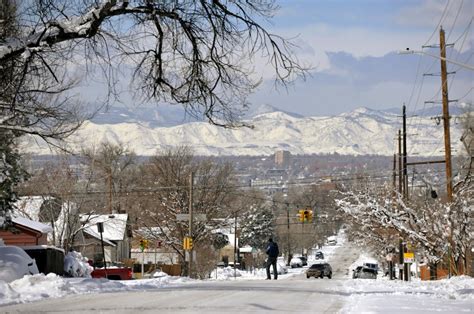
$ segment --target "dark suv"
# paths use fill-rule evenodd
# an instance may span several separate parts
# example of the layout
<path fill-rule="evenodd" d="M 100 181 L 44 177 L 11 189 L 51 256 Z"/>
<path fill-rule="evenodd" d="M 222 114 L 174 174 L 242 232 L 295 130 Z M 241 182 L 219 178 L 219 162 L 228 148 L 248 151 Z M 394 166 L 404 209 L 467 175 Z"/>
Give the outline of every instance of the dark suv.
<path fill-rule="evenodd" d="M 332 270 L 331 266 L 327 263 L 321 263 L 319 264 L 313 264 L 306 272 L 306 277 L 308 278 L 312 277 L 319 278 L 317 277 L 322 278 L 326 275 L 330 280 L 332 276 Z"/>
<path fill-rule="evenodd" d="M 297 257 L 302 261 L 302 265 L 304 266 L 307 266 L 308 265 L 307 262 L 307 258 L 304 256 L 299 256 L 301 257 Z"/>
<path fill-rule="evenodd" d="M 324 259 L 324 255 L 323 252 L 319 251 L 318 250 L 315 254 L 315 259 Z"/>

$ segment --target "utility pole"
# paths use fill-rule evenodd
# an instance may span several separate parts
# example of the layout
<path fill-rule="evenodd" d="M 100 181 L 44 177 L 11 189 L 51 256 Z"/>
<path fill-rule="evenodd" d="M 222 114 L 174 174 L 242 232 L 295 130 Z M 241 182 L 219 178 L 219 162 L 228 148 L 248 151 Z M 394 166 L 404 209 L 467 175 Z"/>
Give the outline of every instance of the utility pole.
<path fill-rule="evenodd" d="M 286 203 L 287 211 L 287 246 L 288 252 L 287 261 L 287 265 L 290 265 L 291 257 L 291 253 L 290 236 L 290 212 L 289 203 Z"/>
<path fill-rule="evenodd" d="M 189 236 L 192 240 L 193 238 L 193 189 L 194 173 L 192 172 L 190 173 L 189 184 L 189 232 Z M 192 277 L 192 273 L 193 253 L 193 247 L 191 247 L 189 251 L 189 257 L 188 274 L 190 278 Z"/>
<path fill-rule="evenodd" d="M 401 130 L 398 130 L 398 163 L 399 187 L 398 187 L 400 195 L 405 196 L 405 180 L 404 171 L 406 171 L 406 164 L 404 159 L 402 162 L 402 135 Z M 404 270 L 404 252 L 403 239 L 401 233 L 399 236 L 399 280 L 403 280 Z"/>
<path fill-rule="evenodd" d="M 402 109 L 403 115 L 403 172 L 404 198 L 407 201 L 409 196 L 408 191 L 408 184 L 407 163 L 407 142 L 406 121 L 406 107 L 404 104 Z"/>
<path fill-rule="evenodd" d="M 304 256 L 304 244 L 303 246 L 304 240 L 304 218 L 302 221 L 302 225 L 301 240 L 301 256 Z"/>
<path fill-rule="evenodd" d="M 401 267 L 404 265 L 404 249 L 403 240 L 401 236 L 400 235 L 399 242 L 399 280 L 403 280 L 404 270 L 405 269 Z"/>
<path fill-rule="evenodd" d="M 236 266 L 238 258 L 237 253 L 238 252 L 237 249 L 237 211 L 235 211 L 234 214 L 234 279 L 236 279 Z"/>
<path fill-rule="evenodd" d="M 405 203 L 407 201 L 409 197 L 408 184 L 407 161 L 407 143 L 406 120 L 406 108 L 405 103 L 402 108 L 403 118 L 403 173 L 404 195 L 404 199 Z M 403 261 L 404 278 L 405 282 L 409 280 L 408 273 L 409 275 L 409 264 Z M 403 242 L 403 254 L 407 252 L 406 242 Z"/>
<path fill-rule="evenodd" d="M 443 115 L 443 119 L 444 133 L 446 170 L 447 190 L 447 200 L 450 204 L 453 200 L 452 170 L 451 159 L 450 129 L 449 103 L 448 96 L 447 70 L 446 61 L 446 54 L 445 33 L 441 26 L 440 31 L 440 51 L 441 59 L 441 73 L 442 93 Z"/>
<path fill-rule="evenodd" d="M 403 185 L 403 181 L 402 158 L 402 154 L 401 135 L 401 130 L 398 130 L 398 170 L 399 184 L 398 188 L 400 195 L 402 195 L 403 189 L 402 190 Z"/>
<path fill-rule="evenodd" d="M 393 192 L 394 197 L 396 193 L 396 191 L 395 193 L 396 187 L 396 175 L 397 177 L 396 170 L 396 154 L 394 154 L 393 159 L 393 172 L 392 176 L 393 182 L 392 182 L 394 194 Z"/>
<path fill-rule="evenodd" d="M 108 191 L 108 204 L 109 214 L 111 214 L 113 213 L 112 198 L 112 166 L 110 166 L 110 167 L 107 172 L 109 173 L 107 173 Z"/>
<path fill-rule="evenodd" d="M 452 169 L 451 158 L 450 129 L 449 103 L 448 94 L 447 70 L 446 61 L 446 54 L 445 33 L 441 26 L 440 31 L 440 45 L 441 67 L 442 98 L 443 110 L 444 141 L 445 143 L 445 159 L 447 187 L 447 200 L 450 204 L 453 200 Z M 453 267 L 457 272 L 453 256 L 453 250 L 454 246 L 453 239 L 453 222 L 450 212 L 449 219 L 450 226 L 449 239 L 449 268 L 448 273 L 451 278 Z"/>

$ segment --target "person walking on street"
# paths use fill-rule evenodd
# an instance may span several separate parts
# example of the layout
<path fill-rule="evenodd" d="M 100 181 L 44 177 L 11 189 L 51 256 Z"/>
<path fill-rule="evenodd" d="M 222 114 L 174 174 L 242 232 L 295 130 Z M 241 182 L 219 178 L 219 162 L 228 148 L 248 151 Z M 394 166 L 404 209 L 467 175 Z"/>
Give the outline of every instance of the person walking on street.
<path fill-rule="evenodd" d="M 271 279 L 270 268 L 271 264 L 273 266 L 273 270 L 274 278 L 276 281 L 278 277 L 277 266 L 277 258 L 279 254 L 278 244 L 275 241 L 274 243 L 272 238 L 270 238 L 267 246 L 266 253 L 268 256 L 266 264 L 267 281 Z"/>

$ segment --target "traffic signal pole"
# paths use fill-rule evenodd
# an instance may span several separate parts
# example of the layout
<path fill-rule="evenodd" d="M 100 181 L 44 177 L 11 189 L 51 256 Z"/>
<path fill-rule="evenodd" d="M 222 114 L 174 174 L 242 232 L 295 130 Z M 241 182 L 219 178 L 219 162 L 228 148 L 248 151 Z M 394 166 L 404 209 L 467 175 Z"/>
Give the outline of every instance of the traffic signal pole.
<path fill-rule="evenodd" d="M 306 213 L 305 216 L 303 220 L 302 221 L 302 225 L 301 240 L 302 251 L 301 252 L 301 256 L 304 256 L 304 243 L 303 245 L 304 241 L 304 222 L 306 218 Z"/>
<path fill-rule="evenodd" d="M 189 198 L 189 236 L 192 240 L 193 230 L 193 188 L 194 174 L 195 173 L 191 172 L 189 182 L 190 193 Z M 193 253 L 193 249 L 192 247 L 188 250 L 189 254 L 188 277 L 189 275 L 190 279 L 192 277 L 192 273 Z"/>

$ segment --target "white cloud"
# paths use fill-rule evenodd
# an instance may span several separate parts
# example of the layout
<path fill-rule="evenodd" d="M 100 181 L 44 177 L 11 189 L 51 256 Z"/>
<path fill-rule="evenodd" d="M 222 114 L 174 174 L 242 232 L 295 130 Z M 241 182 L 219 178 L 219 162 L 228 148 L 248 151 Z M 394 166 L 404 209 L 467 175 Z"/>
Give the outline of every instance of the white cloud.
<path fill-rule="evenodd" d="M 420 3 L 402 8 L 394 19 L 398 24 L 404 26 L 427 27 L 432 27 L 434 31 L 437 25 L 441 20 L 441 25 L 448 29 L 455 23 L 458 25 L 467 25 L 472 18 L 472 16 L 474 9 L 474 2 L 470 0 L 466 1 L 427 0 L 425 0 Z"/>
<path fill-rule="evenodd" d="M 291 29 L 283 30 L 287 35 L 296 32 L 301 33 L 300 38 L 313 48 L 315 52 L 323 52 L 328 51 L 332 52 L 345 51 L 357 57 L 372 56 L 382 56 L 390 52 L 399 50 L 410 46 L 414 47 L 418 47 L 424 38 L 426 38 L 426 33 L 413 31 L 408 34 L 404 32 L 395 30 L 390 31 L 359 27 L 353 27 L 349 28 L 336 26 L 332 26 L 325 24 L 312 24 L 299 29 Z"/>

